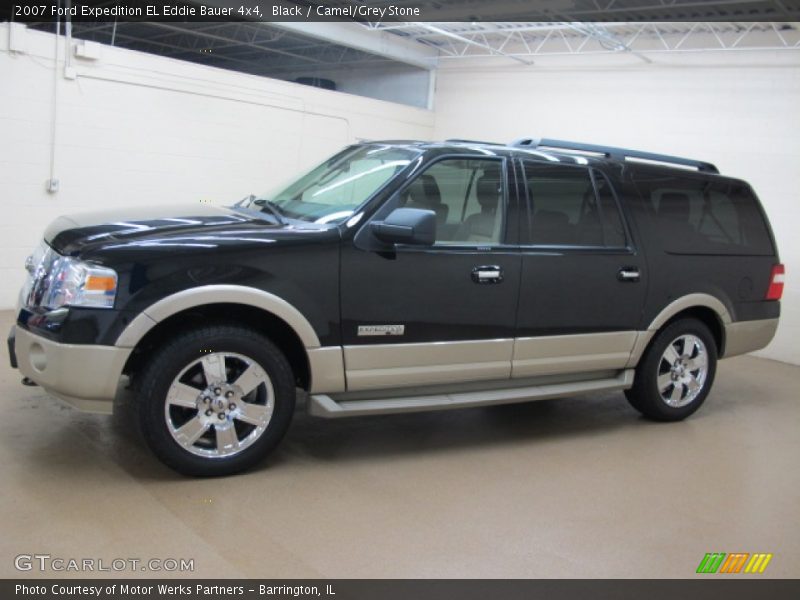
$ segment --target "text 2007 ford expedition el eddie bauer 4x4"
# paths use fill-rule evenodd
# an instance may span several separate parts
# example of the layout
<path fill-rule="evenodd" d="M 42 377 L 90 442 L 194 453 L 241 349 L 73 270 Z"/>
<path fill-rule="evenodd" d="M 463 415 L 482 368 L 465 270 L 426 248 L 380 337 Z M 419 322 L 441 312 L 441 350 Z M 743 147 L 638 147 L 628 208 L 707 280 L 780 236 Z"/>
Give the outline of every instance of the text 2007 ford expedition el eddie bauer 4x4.
<path fill-rule="evenodd" d="M 62 217 L 53 222 L 27 265 L 30 275 L 21 296 L 17 324 L 9 339 L 12 359 L 23 375 L 77 408 L 108 412 L 121 381 L 135 389 L 141 425 L 148 444 L 165 463 L 184 474 L 207 475 L 231 473 L 251 466 L 276 446 L 292 421 L 297 388 L 308 393 L 311 413 L 323 418 L 508 403 L 604 390 L 624 390 L 631 404 L 648 417 L 666 421 L 683 419 L 699 408 L 712 386 L 717 359 L 763 348 L 777 328 L 784 273 L 767 219 L 751 187 L 744 181 L 720 175 L 712 164 L 669 156 L 554 140 L 521 139 L 509 145 L 453 140 L 442 143 L 387 141 L 352 145 L 281 190 L 224 209 L 203 204 Z"/>

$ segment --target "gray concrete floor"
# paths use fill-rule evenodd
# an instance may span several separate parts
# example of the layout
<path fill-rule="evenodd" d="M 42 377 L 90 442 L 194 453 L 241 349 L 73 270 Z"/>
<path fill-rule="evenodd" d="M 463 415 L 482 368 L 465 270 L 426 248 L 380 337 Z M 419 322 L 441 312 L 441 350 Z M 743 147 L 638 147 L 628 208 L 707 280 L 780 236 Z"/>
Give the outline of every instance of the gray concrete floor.
<path fill-rule="evenodd" d="M 0 363 L 0 486 L 0 577 L 26 576 L 13 568 L 16 555 L 42 553 L 63 558 L 193 558 L 198 577 L 691 577 L 706 552 L 770 552 L 775 555 L 763 577 L 800 577 L 800 368 L 749 356 L 722 361 L 713 392 L 700 412 L 681 424 L 657 424 L 642 420 L 619 393 L 482 409 L 325 421 L 299 413 L 282 447 L 257 470 L 228 479 L 196 480 L 180 477 L 161 465 L 144 447 L 126 411 L 111 417 L 86 415 L 61 406 L 37 388 L 22 387 L 4 352 Z M 0 312 L 0 331 L 8 331 L 13 315 Z"/>

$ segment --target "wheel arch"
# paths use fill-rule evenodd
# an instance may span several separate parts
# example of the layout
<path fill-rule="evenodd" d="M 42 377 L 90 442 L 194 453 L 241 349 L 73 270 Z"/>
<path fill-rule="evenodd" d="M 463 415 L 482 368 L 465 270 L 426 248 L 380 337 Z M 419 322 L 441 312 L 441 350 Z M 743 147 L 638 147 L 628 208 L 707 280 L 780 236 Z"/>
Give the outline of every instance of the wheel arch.
<path fill-rule="evenodd" d="M 711 332 L 717 346 L 718 356 L 723 357 L 725 352 L 726 328 L 733 322 L 730 312 L 722 301 L 709 294 L 696 293 L 684 296 L 673 301 L 660 311 L 644 331 L 640 331 L 629 361 L 627 367 L 635 367 L 652 341 L 656 334 L 670 324 L 683 318 L 696 318 L 705 324 Z"/>
<path fill-rule="evenodd" d="M 661 329 L 669 322 L 674 321 L 676 317 L 688 311 L 693 311 L 708 316 L 713 316 L 719 326 L 723 328 L 732 322 L 732 318 L 730 312 L 724 303 L 716 297 L 709 294 L 697 293 L 683 296 L 669 303 L 651 322 L 647 327 L 647 331 L 657 331 Z"/>
<path fill-rule="evenodd" d="M 134 347 L 157 324 L 183 311 L 205 305 L 222 304 L 234 304 L 258 308 L 278 318 L 288 325 L 301 340 L 305 348 L 316 348 L 320 346 L 320 341 L 315 331 L 304 315 L 292 305 L 277 295 L 250 287 L 234 285 L 210 285 L 186 289 L 161 299 L 148 307 L 133 319 L 120 335 L 115 343 L 117 347 Z"/>
<path fill-rule="evenodd" d="M 307 319 L 293 306 L 278 296 L 259 290 L 242 286 L 224 285 L 215 285 L 181 291 L 157 302 L 140 313 L 125 329 L 116 341 L 115 346 L 133 349 L 123 369 L 123 373 L 133 374 L 141 367 L 149 351 L 176 333 L 196 325 L 216 321 L 241 323 L 269 337 L 285 354 L 295 372 L 298 387 L 310 390 L 313 371 L 309 353 L 320 349 L 319 338 Z"/>

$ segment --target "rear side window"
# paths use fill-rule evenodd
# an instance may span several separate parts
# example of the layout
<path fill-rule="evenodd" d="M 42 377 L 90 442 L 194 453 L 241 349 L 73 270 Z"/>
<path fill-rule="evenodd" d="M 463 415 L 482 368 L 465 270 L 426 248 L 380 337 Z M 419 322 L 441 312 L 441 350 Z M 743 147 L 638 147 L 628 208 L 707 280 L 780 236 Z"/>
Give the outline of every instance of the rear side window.
<path fill-rule="evenodd" d="M 593 170 L 604 235 L 604 245 L 612 247 L 621 247 L 626 245 L 625 231 L 611 184 L 603 174 Z"/>
<path fill-rule="evenodd" d="M 637 183 L 645 201 L 645 206 L 656 225 L 658 236 L 665 251 L 674 253 L 699 254 L 769 255 L 774 253 L 767 227 L 757 201 L 749 187 L 737 182 L 714 182 L 702 179 L 666 177 Z"/>
<path fill-rule="evenodd" d="M 598 172 L 594 182 L 589 169 L 584 167 L 558 166 L 526 162 L 524 166 L 529 206 L 529 240 L 533 245 L 608 247 L 625 247 L 625 232 L 610 183 Z"/>

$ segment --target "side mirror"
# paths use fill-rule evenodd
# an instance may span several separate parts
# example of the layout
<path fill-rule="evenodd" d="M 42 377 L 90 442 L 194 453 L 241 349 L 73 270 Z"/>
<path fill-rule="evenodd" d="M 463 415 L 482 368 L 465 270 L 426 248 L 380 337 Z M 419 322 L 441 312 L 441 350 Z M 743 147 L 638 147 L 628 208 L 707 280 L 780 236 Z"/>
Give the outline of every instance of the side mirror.
<path fill-rule="evenodd" d="M 384 242 L 394 244 L 432 245 L 436 238 L 436 212 L 429 210 L 410 208 L 396 208 L 382 221 L 375 221 L 370 224 L 371 231 L 375 237 Z"/>

